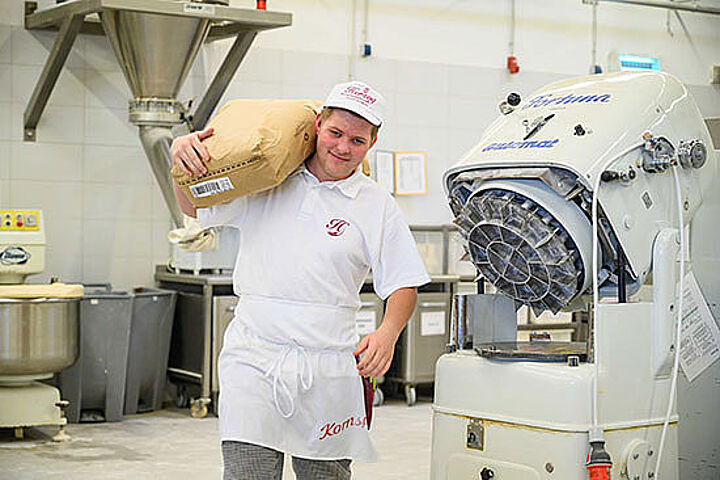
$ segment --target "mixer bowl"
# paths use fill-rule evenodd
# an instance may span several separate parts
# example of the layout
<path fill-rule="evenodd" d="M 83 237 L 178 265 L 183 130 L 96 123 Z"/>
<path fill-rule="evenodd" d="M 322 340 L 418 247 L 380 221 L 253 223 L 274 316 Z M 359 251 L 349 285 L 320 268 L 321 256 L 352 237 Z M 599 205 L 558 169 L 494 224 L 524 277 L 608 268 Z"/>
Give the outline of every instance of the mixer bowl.
<path fill-rule="evenodd" d="M 78 318 L 79 299 L 44 298 L 34 299 L 14 299 L 0 298 L 0 381 L 8 382 L 51 377 L 53 373 L 57 372 L 72 365 L 78 357 L 78 341 L 79 337 Z"/>

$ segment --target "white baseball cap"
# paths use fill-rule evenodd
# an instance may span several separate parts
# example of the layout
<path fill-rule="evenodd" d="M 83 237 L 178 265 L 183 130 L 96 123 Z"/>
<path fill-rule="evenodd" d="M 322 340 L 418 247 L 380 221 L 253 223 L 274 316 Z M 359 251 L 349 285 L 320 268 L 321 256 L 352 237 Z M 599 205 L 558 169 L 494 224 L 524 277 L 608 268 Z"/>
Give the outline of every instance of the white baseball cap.
<path fill-rule="evenodd" d="M 380 126 L 383 121 L 384 105 L 385 101 L 381 94 L 365 83 L 357 81 L 353 81 L 335 85 L 328 96 L 323 105 L 323 108 L 329 107 L 345 109 L 360 116 L 373 125 Z"/>

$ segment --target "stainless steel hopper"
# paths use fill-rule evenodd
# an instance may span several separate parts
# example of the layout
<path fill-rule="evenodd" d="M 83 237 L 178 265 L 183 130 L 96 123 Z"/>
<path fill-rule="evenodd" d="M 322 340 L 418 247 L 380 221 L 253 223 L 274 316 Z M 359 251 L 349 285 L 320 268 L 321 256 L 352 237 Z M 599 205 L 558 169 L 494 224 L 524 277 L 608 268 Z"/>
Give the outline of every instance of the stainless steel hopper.
<path fill-rule="evenodd" d="M 182 214 L 175 202 L 170 179 L 170 159 L 171 127 L 185 122 L 191 130 L 202 129 L 222 96 L 258 32 L 291 25 L 292 14 L 227 7 L 228 0 L 190 1 L 160 0 L 74 0 L 38 11 L 36 2 L 26 2 L 25 29 L 58 29 L 57 38 L 24 113 L 24 140 L 35 141 L 38 122 L 78 33 L 107 35 L 133 95 L 129 103 L 129 120 L 138 126 L 140 138 L 175 224 L 182 226 Z M 237 38 L 196 109 L 191 114 L 176 98 L 203 42 L 233 36 Z"/>

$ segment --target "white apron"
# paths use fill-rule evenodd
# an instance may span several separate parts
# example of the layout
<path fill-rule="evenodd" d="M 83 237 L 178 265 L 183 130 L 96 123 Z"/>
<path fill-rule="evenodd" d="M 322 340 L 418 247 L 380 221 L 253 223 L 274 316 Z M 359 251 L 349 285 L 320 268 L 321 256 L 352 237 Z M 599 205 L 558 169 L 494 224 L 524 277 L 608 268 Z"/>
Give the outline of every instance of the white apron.
<path fill-rule="evenodd" d="M 235 318 L 227 329 L 219 362 L 220 393 L 219 404 L 220 432 L 221 439 L 247 442 L 264 446 L 298 457 L 322 460 L 347 458 L 360 461 L 373 461 L 378 458 L 368 435 L 362 382 L 352 353 L 356 342 L 355 308 L 306 303 L 252 295 L 241 295 Z"/>

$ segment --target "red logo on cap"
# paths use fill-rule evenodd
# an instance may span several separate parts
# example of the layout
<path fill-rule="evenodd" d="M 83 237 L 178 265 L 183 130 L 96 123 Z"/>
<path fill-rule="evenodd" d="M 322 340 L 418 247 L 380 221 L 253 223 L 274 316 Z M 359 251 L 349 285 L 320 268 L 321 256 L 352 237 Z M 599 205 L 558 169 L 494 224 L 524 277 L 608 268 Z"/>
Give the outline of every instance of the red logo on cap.
<path fill-rule="evenodd" d="M 348 222 L 342 219 L 335 218 L 330 220 L 326 225 L 328 235 L 335 237 L 342 235 L 347 227 L 350 226 Z"/>
<path fill-rule="evenodd" d="M 369 87 L 349 86 L 340 94 L 342 95 L 366 105 L 370 105 L 374 104 L 377 100 L 377 98 L 371 95 Z"/>

